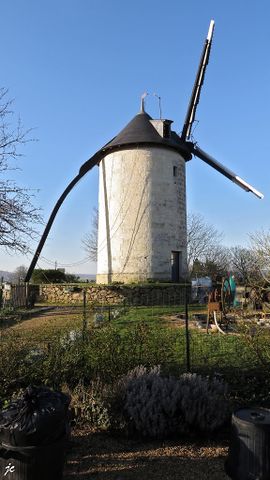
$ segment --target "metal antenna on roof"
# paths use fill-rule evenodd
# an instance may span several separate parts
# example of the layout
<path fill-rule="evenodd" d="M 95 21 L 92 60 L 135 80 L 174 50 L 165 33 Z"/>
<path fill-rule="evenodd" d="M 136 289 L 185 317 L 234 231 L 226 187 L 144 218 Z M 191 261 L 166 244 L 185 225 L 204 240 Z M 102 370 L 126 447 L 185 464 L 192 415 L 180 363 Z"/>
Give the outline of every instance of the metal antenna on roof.
<path fill-rule="evenodd" d="M 149 94 L 146 92 L 144 92 L 141 96 L 141 102 L 140 113 L 145 113 L 145 109 L 144 107 L 145 103 L 145 99 Z"/>
<path fill-rule="evenodd" d="M 161 103 L 161 98 L 158 94 L 154 93 L 153 92 L 153 96 L 157 97 L 159 102 L 159 109 L 160 119 L 162 119 Z"/>

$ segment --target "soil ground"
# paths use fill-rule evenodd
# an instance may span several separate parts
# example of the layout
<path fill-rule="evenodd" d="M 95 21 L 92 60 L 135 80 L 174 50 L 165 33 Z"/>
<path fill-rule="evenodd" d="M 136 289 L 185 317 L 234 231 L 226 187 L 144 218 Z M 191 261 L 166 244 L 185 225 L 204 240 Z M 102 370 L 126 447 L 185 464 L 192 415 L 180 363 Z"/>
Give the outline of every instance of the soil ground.
<path fill-rule="evenodd" d="M 104 433 L 91 433 L 82 430 L 78 430 L 73 433 L 71 447 L 68 453 L 64 476 L 64 480 L 72 480 L 76 478 L 83 480 L 193 480 L 224 480 L 229 479 L 224 470 L 224 464 L 228 451 L 228 442 L 226 438 L 218 438 L 214 440 L 200 439 L 195 441 L 172 440 L 168 441 L 142 442 L 138 440 L 129 440 L 124 437 L 110 436 Z"/>

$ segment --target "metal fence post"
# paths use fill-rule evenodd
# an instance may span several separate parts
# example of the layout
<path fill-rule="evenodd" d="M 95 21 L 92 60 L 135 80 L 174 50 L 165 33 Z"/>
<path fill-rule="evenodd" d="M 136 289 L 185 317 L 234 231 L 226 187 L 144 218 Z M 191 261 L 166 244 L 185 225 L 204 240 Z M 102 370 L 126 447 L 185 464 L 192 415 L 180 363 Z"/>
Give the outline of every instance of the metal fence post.
<path fill-rule="evenodd" d="M 189 328 L 188 308 L 188 295 L 187 282 L 185 282 L 185 328 L 186 348 L 186 368 L 187 372 L 190 372 L 190 347 Z"/>
<path fill-rule="evenodd" d="M 87 325 L 86 308 L 86 290 L 84 287 L 83 292 L 83 338 L 85 338 L 86 328 L 87 330 Z"/>

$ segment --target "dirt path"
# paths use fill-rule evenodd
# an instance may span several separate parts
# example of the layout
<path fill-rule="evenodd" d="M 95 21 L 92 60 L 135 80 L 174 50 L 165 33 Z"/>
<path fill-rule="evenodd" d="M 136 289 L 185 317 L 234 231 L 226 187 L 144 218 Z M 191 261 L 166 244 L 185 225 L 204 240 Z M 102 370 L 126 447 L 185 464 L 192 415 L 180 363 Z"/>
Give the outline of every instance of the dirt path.
<path fill-rule="evenodd" d="M 80 433 L 74 435 L 72 447 L 68 455 L 68 461 L 65 469 L 64 480 L 72 480 L 76 478 L 83 480 L 202 480 L 224 480 L 229 479 L 224 470 L 224 463 L 228 450 L 228 446 L 226 441 L 185 442 L 175 441 L 143 443 L 120 438 L 111 437 L 105 434 L 94 434 Z"/>
<path fill-rule="evenodd" d="M 60 329 L 64 327 L 67 328 L 73 328 L 82 325 L 82 307 L 70 307 L 53 307 L 49 310 L 45 310 L 31 316 L 31 318 L 24 319 L 15 323 L 8 328 L 9 332 L 13 331 L 17 332 L 30 331 L 37 332 L 40 330 Z"/>

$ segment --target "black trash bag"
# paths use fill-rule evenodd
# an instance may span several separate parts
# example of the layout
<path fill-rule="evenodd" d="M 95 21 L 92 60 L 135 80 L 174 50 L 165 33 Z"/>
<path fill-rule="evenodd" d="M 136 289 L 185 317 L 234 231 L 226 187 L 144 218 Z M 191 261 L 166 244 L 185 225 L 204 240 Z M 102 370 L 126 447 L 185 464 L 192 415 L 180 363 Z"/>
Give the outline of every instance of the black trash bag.
<path fill-rule="evenodd" d="M 67 436 L 69 432 L 69 418 L 68 409 L 70 401 L 69 397 L 61 392 L 53 391 L 46 387 L 33 387 L 29 386 L 21 397 L 14 401 L 7 407 L 0 412 L 0 442 L 2 445 L 19 446 L 43 446 L 56 442 L 64 436 Z"/>

